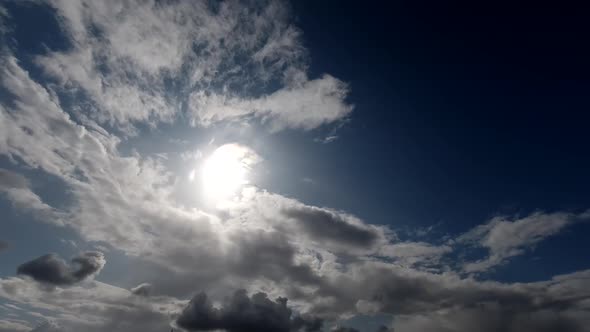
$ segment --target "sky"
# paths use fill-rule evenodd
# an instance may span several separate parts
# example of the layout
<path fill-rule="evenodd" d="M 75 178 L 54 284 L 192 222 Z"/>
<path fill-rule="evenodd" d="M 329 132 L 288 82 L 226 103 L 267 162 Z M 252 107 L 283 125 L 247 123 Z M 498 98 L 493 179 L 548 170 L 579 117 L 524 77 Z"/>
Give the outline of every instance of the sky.
<path fill-rule="evenodd" d="M 420 1 L 395 1 L 371 4 L 354 1 L 175 1 L 7 0 L 0 4 L 0 331 L 114 331 L 345 332 L 590 331 L 590 230 L 589 77 L 588 20 L 582 9 L 563 5 Z"/>

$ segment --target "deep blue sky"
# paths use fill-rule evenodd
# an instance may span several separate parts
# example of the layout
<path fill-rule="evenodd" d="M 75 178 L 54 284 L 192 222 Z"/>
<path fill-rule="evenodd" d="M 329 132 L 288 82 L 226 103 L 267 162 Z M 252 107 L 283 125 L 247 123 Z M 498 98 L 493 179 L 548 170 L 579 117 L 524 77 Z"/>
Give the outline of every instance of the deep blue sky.
<path fill-rule="evenodd" d="M 343 189 L 333 194 L 339 198 L 322 197 L 327 202 L 349 208 L 371 220 L 398 225 L 430 225 L 442 221 L 445 231 L 460 232 L 496 214 L 524 214 L 534 210 L 584 210 L 590 201 L 590 163 L 588 126 L 590 105 L 588 76 L 590 51 L 584 40 L 590 24 L 580 8 L 560 8 L 538 5 L 492 5 L 406 1 L 358 7 L 356 2 L 329 1 L 323 2 L 304 1 L 294 3 L 298 23 L 305 32 L 305 42 L 313 55 L 312 72 L 329 72 L 352 84 L 350 100 L 355 106 L 352 121 L 341 130 L 341 139 L 330 145 L 329 159 L 310 159 L 316 169 L 321 168 L 331 185 Z M 559 248 L 560 254 L 552 256 L 551 265 L 565 270 L 581 267 L 586 263 L 578 259 L 590 253 L 586 240 L 588 226 L 548 245 L 546 252 Z M 529 265 L 519 274 L 509 274 L 511 279 L 527 278 Z M 325 155 L 326 151 L 319 145 L 317 155 Z"/>
<path fill-rule="evenodd" d="M 314 53 L 313 70 L 335 73 L 353 86 L 350 100 L 357 106 L 352 121 L 343 132 L 343 139 L 338 145 L 343 153 L 334 153 L 346 165 L 359 150 L 371 155 L 354 162 L 360 170 L 376 177 L 369 187 L 376 188 L 383 179 L 395 183 L 400 192 L 390 197 L 415 218 L 428 211 L 442 213 L 441 217 L 477 217 L 503 209 L 569 209 L 584 208 L 590 198 L 588 190 L 590 158 L 587 153 L 588 135 L 586 131 L 590 104 L 587 60 L 589 53 L 583 40 L 588 24 L 582 14 L 554 12 L 554 8 L 506 7 L 497 6 L 439 5 L 429 2 L 401 2 L 397 5 L 360 7 L 345 2 L 295 3 L 301 28 L 307 32 L 304 39 Z M 353 139 L 346 141 L 348 132 Z M 354 14 L 354 23 L 349 19 Z"/>

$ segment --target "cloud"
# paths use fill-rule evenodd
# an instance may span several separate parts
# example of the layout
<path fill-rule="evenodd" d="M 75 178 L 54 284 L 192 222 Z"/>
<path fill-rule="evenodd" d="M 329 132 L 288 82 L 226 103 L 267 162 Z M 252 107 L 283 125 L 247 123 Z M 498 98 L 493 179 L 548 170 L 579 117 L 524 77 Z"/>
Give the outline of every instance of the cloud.
<path fill-rule="evenodd" d="M 348 327 L 339 326 L 334 328 L 330 331 L 335 332 L 360 332 L 357 329 Z"/>
<path fill-rule="evenodd" d="M 276 131 L 286 128 L 291 128 L 308 130 L 316 128 L 322 125 L 346 118 L 352 110 L 352 106 L 346 104 L 344 100 L 348 91 L 347 85 L 331 76 L 326 75 L 319 79 L 308 81 L 298 86 L 292 87 L 277 91 L 269 95 L 253 99 L 234 97 L 217 94 L 211 94 L 201 91 L 192 94 L 190 100 L 190 106 L 196 116 L 198 122 L 205 125 L 224 120 L 240 119 L 249 116 L 257 117 L 270 124 L 272 130 Z"/>
<path fill-rule="evenodd" d="M 282 212 L 285 217 L 296 221 L 301 225 L 302 230 L 318 241 L 332 241 L 339 244 L 361 247 L 370 247 L 376 244 L 380 239 L 380 235 L 376 230 L 353 219 L 345 215 L 328 210 L 314 207 L 301 206 L 285 208 Z"/>
<path fill-rule="evenodd" d="M 30 331 L 31 329 L 27 324 L 23 324 L 26 322 L 16 320 L 4 319 L 0 319 L 0 332 L 9 332 L 26 331 Z"/>
<path fill-rule="evenodd" d="M 25 177 L 15 172 L 4 169 L 0 169 L 0 194 L 2 194 L 17 208 L 25 210 L 35 216 L 39 219 L 44 220 L 50 219 L 52 223 L 60 224 L 60 213 L 52 207 L 42 201 L 42 199 L 30 189 L 31 184 Z"/>
<path fill-rule="evenodd" d="M 206 1 L 177 1 L 173 2 L 141 1 L 111 2 L 48 0 L 49 4 L 56 10 L 62 28 L 73 47 L 67 50 L 52 50 L 36 58 L 36 63 L 60 85 L 60 92 L 70 94 L 77 90 L 89 97 L 92 102 L 78 107 L 76 111 L 100 122 L 115 125 L 129 134 L 137 134 L 136 123 L 172 122 L 182 115 L 182 104 L 188 101 L 189 109 L 187 115 L 195 125 L 208 125 L 221 121 L 236 121 L 250 115 L 268 123 L 273 131 L 289 128 L 311 129 L 346 118 L 353 108 L 344 101 L 349 89 L 345 83 L 327 74 L 314 80 L 307 77 L 307 53 L 301 41 L 300 32 L 291 22 L 288 6 L 280 1 L 263 1 L 251 6 L 247 3 L 227 1 L 215 6 Z"/>
<path fill-rule="evenodd" d="M 490 252 L 487 258 L 474 262 L 467 262 L 463 267 L 464 271 L 469 273 L 485 271 L 498 265 L 504 264 L 509 258 L 523 254 L 545 239 L 555 235 L 565 228 L 578 220 L 587 218 L 586 214 L 577 215 L 572 213 L 557 212 L 553 213 L 547 213 L 537 212 L 522 218 L 513 220 L 503 217 L 498 217 L 494 218 L 487 223 L 476 227 L 457 238 L 458 243 L 484 247 Z"/>
<path fill-rule="evenodd" d="M 584 311 L 575 313 L 565 313 L 548 310 L 541 310 L 533 312 L 520 312 L 503 309 L 496 305 L 489 305 L 476 308 L 453 309 L 423 315 L 407 316 L 401 316 L 396 320 L 395 331 L 405 332 L 418 331 L 430 332 L 451 331 L 475 331 L 490 332 L 501 331 L 510 332 L 531 331 L 554 332 L 579 332 L 586 331 L 588 321 L 581 317 L 588 313 Z"/>
<path fill-rule="evenodd" d="M 69 198 L 57 210 L 32 191 L 38 184 L 13 171 L 0 170 L 0 192 L 18 209 L 34 212 L 43 221 L 70 228 L 91 244 L 118 250 L 141 269 L 128 271 L 130 281 L 145 282 L 129 290 L 91 280 L 105 264 L 102 254 L 84 254 L 67 263 L 56 255 L 47 255 L 21 265 L 18 272 L 28 276 L 0 279 L 0 297 L 55 318 L 64 329 L 88 331 L 167 331 L 175 318 L 194 329 L 223 328 L 236 331 L 261 324 L 267 329 L 317 331 L 323 319 L 336 322 L 362 312 L 395 315 L 396 331 L 462 331 L 482 330 L 473 324 L 483 320 L 489 330 L 553 330 L 574 331 L 588 322 L 589 274 L 585 271 L 538 283 L 501 283 L 473 279 L 441 260 L 450 252 L 460 254 L 464 247 L 481 246 L 490 252 L 482 262 L 467 262 L 495 267 L 566 228 L 584 215 L 563 213 L 537 214 L 518 219 L 497 218 L 451 241 L 439 244 L 409 239 L 399 243 L 394 230 L 369 223 L 349 213 L 310 204 L 248 186 L 223 210 L 205 213 L 196 206 L 177 202 L 179 178 L 165 161 L 134 151 L 129 135 L 142 135 L 142 127 L 157 127 L 160 122 L 188 121 L 203 126 L 236 121 L 261 121 L 272 131 L 290 128 L 309 130 L 346 119 L 354 107 L 346 102 L 349 86 L 328 74 L 310 79 L 307 73 L 308 56 L 301 42 L 301 32 L 290 23 L 288 9 L 282 2 L 270 1 L 251 6 L 247 2 L 227 1 L 214 8 L 204 1 L 140 2 L 54 1 L 50 2 L 71 45 L 66 49 L 52 49 L 33 58 L 50 80 L 22 63 L 7 50 L 1 56 L 0 153 L 16 165 L 58 179 Z M 184 299 L 198 289 L 207 290 L 188 305 Z M 473 265 L 465 270 L 478 271 L 488 268 Z M 236 288 L 248 289 L 232 295 L 227 290 Z M 150 294 L 152 284 L 159 294 Z"/>
<path fill-rule="evenodd" d="M 150 295 L 152 291 L 152 285 L 148 283 L 143 283 L 135 287 L 130 290 L 133 294 L 140 296 L 150 296 Z"/>
<path fill-rule="evenodd" d="M 141 297 L 134 296 L 127 290 L 92 280 L 82 285 L 72 285 L 64 288 L 57 286 L 50 290 L 29 279 L 13 277 L 0 280 L 0 298 L 17 303 L 30 309 L 29 315 L 53 322 L 49 326 L 59 326 L 59 332 L 76 331 L 101 332 L 108 331 L 151 332 L 170 331 L 171 313 L 178 312 L 186 305 L 186 301 L 181 301 L 166 297 L 150 297 L 151 302 Z M 40 316 L 39 312 L 45 313 Z"/>
<path fill-rule="evenodd" d="M 28 180 L 23 176 L 17 173 L 4 169 L 0 169 L 0 187 L 4 190 L 14 188 L 28 188 L 30 184 Z"/>
<path fill-rule="evenodd" d="M 331 332 L 360 332 L 360 331 L 354 328 L 341 326 L 337 326 L 332 329 Z M 391 330 L 385 326 L 380 326 L 377 330 L 376 332 L 393 332 L 393 330 Z"/>
<path fill-rule="evenodd" d="M 322 322 L 318 320 L 309 321 L 301 317 L 293 317 L 292 310 L 287 308 L 287 298 L 279 298 L 274 301 L 268 299 L 267 294 L 260 292 L 249 297 L 245 290 L 237 290 L 223 307 L 215 308 L 205 293 L 200 293 L 195 296 L 177 319 L 177 324 L 181 327 L 193 331 L 201 331 L 224 330 L 230 332 L 244 332 L 248 331 L 273 332 L 303 331 L 308 332 L 321 331 Z"/>
<path fill-rule="evenodd" d="M 28 276 L 39 282 L 54 285 L 71 285 L 98 274 L 106 262 L 102 253 L 94 251 L 83 252 L 80 256 L 73 257 L 71 267 L 63 260 L 54 254 L 48 254 L 37 258 L 33 260 L 20 265 L 17 270 L 17 274 Z"/>
<path fill-rule="evenodd" d="M 321 207 L 306 205 L 294 199 L 252 188 L 247 188 L 239 203 L 231 208 L 232 219 L 245 220 L 257 227 L 264 225 L 281 231 L 290 239 L 300 246 L 322 248 L 338 253 L 352 253 L 361 254 L 372 253 L 380 246 L 388 242 L 395 235 L 386 227 L 371 225 L 352 215 L 344 212 Z"/>
<path fill-rule="evenodd" d="M 31 331 L 32 332 L 64 332 L 63 328 L 53 321 L 49 320 L 42 323 Z"/>
<path fill-rule="evenodd" d="M 412 266 L 416 267 L 420 265 L 437 265 L 442 257 L 447 254 L 452 252 L 453 248 L 449 245 L 445 244 L 441 245 L 435 245 L 425 242 L 399 242 L 401 243 L 396 243 L 384 245 L 379 251 L 378 255 L 385 257 L 395 259 L 396 263 L 406 266 Z"/>

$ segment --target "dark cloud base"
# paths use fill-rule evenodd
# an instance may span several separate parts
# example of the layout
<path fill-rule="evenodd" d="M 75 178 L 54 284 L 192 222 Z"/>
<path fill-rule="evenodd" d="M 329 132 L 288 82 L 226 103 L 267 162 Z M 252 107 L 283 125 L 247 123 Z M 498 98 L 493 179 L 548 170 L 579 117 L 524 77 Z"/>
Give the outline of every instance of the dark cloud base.
<path fill-rule="evenodd" d="M 265 293 L 260 292 L 249 297 L 245 290 L 237 290 L 221 308 L 215 308 L 210 301 L 205 293 L 199 293 L 193 298 L 177 320 L 178 326 L 191 331 L 203 331 L 224 330 L 230 332 L 296 332 L 312 332 L 321 331 L 323 324 L 321 319 L 308 317 L 294 316 L 291 309 L 287 307 L 287 299 L 281 297 L 272 302 Z"/>
<path fill-rule="evenodd" d="M 24 263 L 17 268 L 17 274 L 28 276 L 39 282 L 54 285 L 65 286 L 74 284 L 96 274 L 101 270 L 105 263 L 104 255 L 100 252 L 94 251 L 83 252 L 80 256 L 72 258 L 72 264 L 68 265 L 65 261 L 55 254 L 48 254 L 37 258 L 31 261 Z"/>

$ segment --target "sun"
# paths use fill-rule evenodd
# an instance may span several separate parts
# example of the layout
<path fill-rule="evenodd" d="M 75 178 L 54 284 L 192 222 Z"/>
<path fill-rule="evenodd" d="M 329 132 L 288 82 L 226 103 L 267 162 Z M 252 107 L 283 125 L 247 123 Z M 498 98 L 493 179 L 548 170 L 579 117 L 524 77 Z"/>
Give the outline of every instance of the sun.
<path fill-rule="evenodd" d="M 253 164 L 257 162 L 258 158 L 255 152 L 248 148 L 237 144 L 226 144 L 216 149 L 203 163 L 201 169 L 202 184 L 204 193 L 207 198 L 214 201 L 218 201 L 231 198 L 235 195 L 241 187 L 249 183 L 248 176 Z"/>

